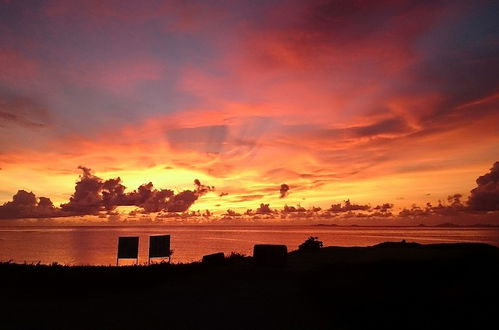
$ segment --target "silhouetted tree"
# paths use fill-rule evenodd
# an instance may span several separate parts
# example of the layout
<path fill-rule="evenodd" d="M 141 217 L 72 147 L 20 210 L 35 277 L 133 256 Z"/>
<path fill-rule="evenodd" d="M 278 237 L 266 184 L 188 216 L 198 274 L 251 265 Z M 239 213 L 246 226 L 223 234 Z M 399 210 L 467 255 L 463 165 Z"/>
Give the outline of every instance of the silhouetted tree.
<path fill-rule="evenodd" d="M 301 244 L 299 245 L 298 250 L 301 251 L 314 251 L 318 250 L 323 247 L 323 242 L 318 240 L 318 237 L 311 236 Z"/>

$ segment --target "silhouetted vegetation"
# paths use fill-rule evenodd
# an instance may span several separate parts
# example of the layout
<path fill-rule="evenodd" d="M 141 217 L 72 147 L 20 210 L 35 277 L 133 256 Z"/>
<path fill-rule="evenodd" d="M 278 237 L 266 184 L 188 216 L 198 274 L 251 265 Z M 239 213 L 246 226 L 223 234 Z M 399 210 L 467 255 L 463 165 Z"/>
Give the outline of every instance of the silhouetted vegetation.
<path fill-rule="evenodd" d="M 244 254 L 236 252 L 231 252 L 227 258 L 227 259 L 232 260 L 242 260 L 249 257 Z"/>
<path fill-rule="evenodd" d="M 322 248 L 323 246 L 323 242 L 318 240 L 318 237 L 311 236 L 301 244 L 298 246 L 299 251 L 316 251 Z"/>

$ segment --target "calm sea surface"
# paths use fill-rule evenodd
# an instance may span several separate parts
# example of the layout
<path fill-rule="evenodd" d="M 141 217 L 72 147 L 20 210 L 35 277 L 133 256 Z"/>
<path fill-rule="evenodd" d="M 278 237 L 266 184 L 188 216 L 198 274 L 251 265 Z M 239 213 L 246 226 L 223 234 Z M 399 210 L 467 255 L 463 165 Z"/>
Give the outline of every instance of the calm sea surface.
<path fill-rule="evenodd" d="M 0 227 L 0 261 L 51 263 L 55 262 L 72 265 L 106 265 L 115 264 L 116 256 L 117 240 L 119 236 L 140 236 L 139 259 L 141 263 L 147 262 L 148 235 L 171 234 L 171 247 L 174 251 L 172 262 L 187 262 L 200 260 L 203 255 L 218 252 L 230 253 L 232 251 L 250 255 L 254 244 L 266 243 L 287 245 L 289 250 L 293 250 L 309 236 L 318 236 L 326 246 L 367 246 L 386 241 L 399 241 L 403 239 L 421 243 L 474 242 L 480 242 L 499 246 L 499 228 L 457 228 L 401 227 L 337 227 L 315 226 L 255 226 L 186 225 L 182 226 L 125 226 L 117 227 L 102 226 L 32 227 L 20 226 Z"/>

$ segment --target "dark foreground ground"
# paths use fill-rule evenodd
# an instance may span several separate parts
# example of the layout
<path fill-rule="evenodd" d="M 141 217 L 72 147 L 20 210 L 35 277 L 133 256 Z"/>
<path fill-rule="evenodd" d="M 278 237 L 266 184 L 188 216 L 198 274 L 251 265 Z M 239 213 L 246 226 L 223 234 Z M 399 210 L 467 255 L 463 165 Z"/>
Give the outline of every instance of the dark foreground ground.
<path fill-rule="evenodd" d="M 427 245 L 392 243 L 384 243 L 373 247 L 359 248 L 326 247 L 316 252 L 300 253 L 294 252 L 289 255 L 287 267 L 256 267 L 251 258 L 233 258 L 218 267 L 199 264 L 177 265 L 161 265 L 146 267 L 73 267 L 0 264 L 0 288 L 1 292 L 0 329 L 387 329 L 497 329 L 499 310 L 499 248 L 480 244 L 449 244 Z"/>

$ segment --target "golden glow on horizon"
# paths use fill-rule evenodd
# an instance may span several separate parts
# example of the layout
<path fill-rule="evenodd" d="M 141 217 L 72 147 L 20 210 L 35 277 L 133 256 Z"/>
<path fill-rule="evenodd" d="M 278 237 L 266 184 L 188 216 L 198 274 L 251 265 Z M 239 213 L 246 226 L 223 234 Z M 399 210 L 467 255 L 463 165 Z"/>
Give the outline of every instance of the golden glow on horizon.
<path fill-rule="evenodd" d="M 372 205 L 387 202 L 395 203 L 396 208 L 408 207 L 414 203 L 423 205 L 427 202 L 435 203 L 439 200 L 445 200 L 450 191 L 466 195 L 474 186 L 474 180 L 484 170 L 479 166 L 457 169 L 452 172 L 442 170 L 398 175 L 389 175 L 345 181 L 339 180 L 323 185 L 316 189 L 302 190 L 301 185 L 306 185 L 306 180 L 286 180 L 262 183 L 259 173 L 255 170 L 245 171 L 229 179 L 211 176 L 199 171 L 177 168 L 172 168 L 167 165 L 158 165 L 150 168 L 98 171 L 99 167 L 96 167 L 95 174 L 103 179 L 120 177 L 128 192 L 136 189 L 139 185 L 152 182 L 157 189 L 171 189 L 177 192 L 187 189 L 194 189 L 193 180 L 197 178 L 204 184 L 216 186 L 216 191 L 204 195 L 192 206 L 191 210 L 209 210 L 218 214 L 224 213 L 228 208 L 241 212 L 247 209 L 256 209 L 260 203 L 269 203 L 272 208 L 281 208 L 285 205 L 301 205 L 305 207 L 317 206 L 325 208 L 348 199 L 356 203 L 368 203 Z M 80 172 L 76 169 L 70 173 L 45 173 L 26 167 L 17 166 L 8 172 L 10 180 L 3 183 L 2 202 L 11 200 L 13 192 L 22 189 L 32 191 L 38 196 L 50 197 L 56 205 L 67 202 L 74 189 L 74 185 Z M 279 183 L 288 183 L 291 188 L 286 198 L 279 198 Z M 220 198 L 221 192 L 228 193 Z"/>

